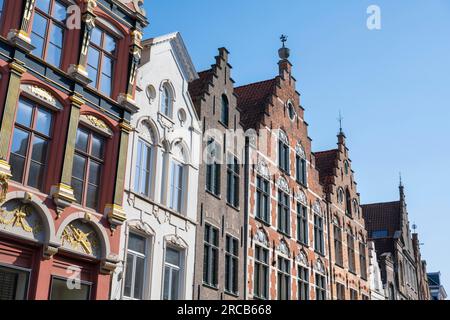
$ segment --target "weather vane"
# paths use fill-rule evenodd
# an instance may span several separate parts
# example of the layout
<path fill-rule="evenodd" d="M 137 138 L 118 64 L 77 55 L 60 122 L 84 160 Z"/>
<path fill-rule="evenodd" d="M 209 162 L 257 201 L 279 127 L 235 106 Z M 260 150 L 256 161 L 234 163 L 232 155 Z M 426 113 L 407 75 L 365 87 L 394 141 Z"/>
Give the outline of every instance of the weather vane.
<path fill-rule="evenodd" d="M 340 129 L 340 133 L 344 132 L 343 131 L 343 121 L 344 119 L 342 115 L 341 111 L 339 111 L 339 118 L 338 118 Z"/>
<path fill-rule="evenodd" d="M 281 41 L 283 45 L 283 49 L 285 47 L 285 43 L 287 42 L 288 37 L 286 35 L 282 34 L 280 38 Z"/>

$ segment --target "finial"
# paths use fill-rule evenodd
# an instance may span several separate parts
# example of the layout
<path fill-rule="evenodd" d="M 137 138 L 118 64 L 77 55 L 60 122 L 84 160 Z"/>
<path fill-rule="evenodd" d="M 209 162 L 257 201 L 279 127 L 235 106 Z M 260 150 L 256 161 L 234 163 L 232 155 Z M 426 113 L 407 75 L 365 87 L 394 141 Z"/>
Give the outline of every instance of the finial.
<path fill-rule="evenodd" d="M 343 134 L 343 121 L 344 119 L 342 115 L 341 111 L 339 111 L 339 119 L 338 117 L 339 125 L 339 134 Z"/>
<path fill-rule="evenodd" d="M 403 187 L 402 176 L 401 172 L 399 172 L 399 184 L 400 182 L 399 186 L 402 187 Z"/>
<path fill-rule="evenodd" d="M 412 227 L 414 231 L 415 234 L 418 227 L 415 223 L 412 225 Z"/>
<path fill-rule="evenodd" d="M 285 44 L 287 41 L 287 36 L 283 34 L 284 35 L 281 35 L 280 39 L 282 43 L 282 48 L 279 49 L 279 55 L 280 59 L 284 60 L 288 60 L 288 59 L 290 55 L 290 49 L 285 46 Z"/>

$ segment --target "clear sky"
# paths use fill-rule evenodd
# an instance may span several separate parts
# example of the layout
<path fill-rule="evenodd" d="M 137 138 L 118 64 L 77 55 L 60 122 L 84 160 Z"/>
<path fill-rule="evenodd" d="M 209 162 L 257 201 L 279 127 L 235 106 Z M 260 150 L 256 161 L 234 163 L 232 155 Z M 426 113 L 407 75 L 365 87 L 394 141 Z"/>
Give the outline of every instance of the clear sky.
<path fill-rule="evenodd" d="M 213 63 L 218 47 L 225 46 L 231 51 L 230 61 L 233 66 L 233 76 L 237 86 L 274 77 L 277 72 L 279 37 L 283 32 L 289 36 L 288 45 L 291 49 L 291 59 L 309 126 L 309 134 L 313 141 L 313 151 L 336 148 L 339 110 L 343 113 L 345 133 L 363 204 L 398 200 L 399 171 L 405 184 L 411 224 L 417 224 L 421 242 L 423 258 L 427 260 L 429 271 L 441 271 L 448 292 L 450 292 L 450 141 L 450 0 L 220 0 L 144 0 L 150 24 L 144 36 L 151 37 L 175 31 L 181 32 L 198 71 L 206 69 Z M 370 31 L 366 25 L 368 5 L 377 4 L 381 9 L 382 29 Z"/>

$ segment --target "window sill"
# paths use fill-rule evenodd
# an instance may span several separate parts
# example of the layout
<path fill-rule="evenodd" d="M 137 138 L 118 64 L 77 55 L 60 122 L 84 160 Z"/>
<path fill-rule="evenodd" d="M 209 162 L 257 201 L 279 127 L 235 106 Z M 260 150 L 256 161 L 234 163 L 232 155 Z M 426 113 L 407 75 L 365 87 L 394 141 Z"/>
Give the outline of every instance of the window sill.
<path fill-rule="evenodd" d="M 335 262 L 335 265 L 342 269 L 344 269 L 344 268 L 343 264 L 342 264 Z"/>
<path fill-rule="evenodd" d="M 233 293 L 226 290 L 225 289 L 224 293 L 229 296 L 236 298 L 239 298 L 239 293 Z"/>
<path fill-rule="evenodd" d="M 237 207 L 232 204 L 231 204 L 227 202 L 227 204 L 226 202 L 227 206 L 233 209 L 238 212 L 240 212 L 240 210 L 241 210 L 239 206 L 237 206 Z"/>
<path fill-rule="evenodd" d="M 297 243 L 306 248 L 309 248 L 309 245 L 308 244 L 303 242 L 304 241 L 297 240 Z"/>
<path fill-rule="evenodd" d="M 315 250 L 314 251 L 315 253 L 324 258 L 326 257 L 325 253 Z"/>
<path fill-rule="evenodd" d="M 352 270 L 349 269 L 348 272 L 356 276 L 357 275 L 356 271 Z"/>
<path fill-rule="evenodd" d="M 279 166 L 280 167 L 278 167 L 281 172 L 290 177 L 290 172 L 287 170 Z"/>
<path fill-rule="evenodd" d="M 205 283 L 203 283 L 202 286 L 209 289 L 216 291 L 219 291 L 219 288 L 215 286 Z"/>
<path fill-rule="evenodd" d="M 255 220 L 263 224 L 263 225 L 267 227 L 271 227 L 271 223 L 260 218 L 256 217 L 255 216 Z"/>
<path fill-rule="evenodd" d="M 283 231 L 279 229 L 277 229 L 277 232 L 289 238 L 291 238 L 291 235 L 290 234 Z"/>
<path fill-rule="evenodd" d="M 205 192 L 210 195 L 219 200 L 222 200 L 222 198 L 220 194 L 218 195 L 217 195 L 213 192 L 207 189 L 205 189 Z"/>
<path fill-rule="evenodd" d="M 298 180 L 296 180 L 297 184 L 298 184 L 306 189 L 308 189 L 308 188 L 307 184 L 304 183 Z"/>
<path fill-rule="evenodd" d="M 217 122 L 224 127 L 224 128 L 229 129 L 229 125 L 226 124 L 220 120 Z"/>

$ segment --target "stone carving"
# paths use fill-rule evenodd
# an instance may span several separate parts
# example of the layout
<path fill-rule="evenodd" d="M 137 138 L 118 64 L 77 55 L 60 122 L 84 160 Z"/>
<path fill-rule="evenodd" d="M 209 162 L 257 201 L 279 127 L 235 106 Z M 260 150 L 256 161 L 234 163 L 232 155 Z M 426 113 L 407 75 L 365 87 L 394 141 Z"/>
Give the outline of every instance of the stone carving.
<path fill-rule="evenodd" d="M 44 230 L 40 216 L 32 205 L 24 199 L 20 200 L 13 200 L 6 203 L 0 208 L 0 230 L 8 231 L 22 236 L 28 238 L 39 241 L 44 241 Z"/>
<path fill-rule="evenodd" d="M 278 247 L 278 251 L 279 251 L 283 254 L 289 257 L 290 256 L 290 252 L 289 248 L 287 244 L 284 240 L 281 240 L 279 245 Z"/>
<path fill-rule="evenodd" d="M 297 255 L 296 260 L 296 261 L 302 265 L 307 267 L 308 265 L 308 259 L 306 255 L 303 251 L 299 251 L 301 252 Z"/>
<path fill-rule="evenodd" d="M 307 200 L 306 195 L 303 191 L 304 190 L 299 190 L 295 195 L 295 197 L 296 201 L 297 201 L 305 205 L 307 204 Z"/>
<path fill-rule="evenodd" d="M 0 203 L 2 203 L 5 201 L 8 188 L 9 175 L 8 175 L 4 173 L 0 173 Z"/>
<path fill-rule="evenodd" d="M 258 242 L 263 244 L 268 247 L 269 246 L 269 242 L 266 234 L 263 229 L 258 229 L 256 232 L 255 237 L 254 235 L 254 240 Z"/>
<path fill-rule="evenodd" d="M 268 166 L 264 160 L 259 160 L 257 166 L 256 171 L 257 169 L 258 174 L 265 178 L 265 179 L 270 180 L 270 174 Z"/>
<path fill-rule="evenodd" d="M 284 144 L 289 145 L 289 141 L 287 136 L 285 132 L 283 130 L 279 129 L 279 138 Z"/>
<path fill-rule="evenodd" d="M 322 215 L 320 204 L 319 200 L 318 202 L 317 200 L 313 205 L 313 209 L 312 207 L 314 214 L 321 215 Z"/>
<path fill-rule="evenodd" d="M 301 158 L 306 159 L 306 154 L 303 147 L 299 141 L 295 149 L 296 150 L 296 154 L 301 157 Z"/>
<path fill-rule="evenodd" d="M 323 274 L 325 274 L 325 268 L 323 262 L 319 259 L 318 258 L 315 264 L 315 270 Z"/>
<path fill-rule="evenodd" d="M 288 194 L 290 193 L 290 191 L 289 186 L 287 180 L 283 177 L 279 177 L 276 183 L 276 186 L 283 191 Z"/>
<path fill-rule="evenodd" d="M 62 245 L 63 247 L 74 250 L 81 253 L 96 257 L 99 257 L 100 252 L 99 244 L 99 240 L 97 234 L 89 224 L 84 223 L 79 220 L 70 223 L 64 230 L 61 237 Z"/>

